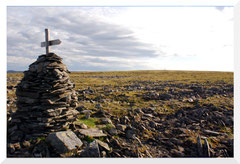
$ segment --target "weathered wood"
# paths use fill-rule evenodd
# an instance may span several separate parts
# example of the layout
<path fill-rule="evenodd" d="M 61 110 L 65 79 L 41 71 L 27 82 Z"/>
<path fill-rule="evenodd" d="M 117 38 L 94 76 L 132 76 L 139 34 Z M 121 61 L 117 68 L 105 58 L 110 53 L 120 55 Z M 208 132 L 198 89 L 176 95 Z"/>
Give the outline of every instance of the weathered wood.
<path fill-rule="evenodd" d="M 54 40 L 52 40 L 48 42 L 48 46 L 57 45 L 61 43 L 62 42 L 58 39 Z M 46 42 L 41 42 L 41 47 L 45 47 L 46 46 Z"/>
<path fill-rule="evenodd" d="M 47 29 L 45 29 L 45 42 L 41 42 L 41 47 L 46 47 L 46 54 L 49 54 L 50 51 L 50 47 L 48 46 L 57 45 L 58 45 L 62 42 L 58 39 L 54 40 L 50 40 L 49 42 L 49 30 Z"/>
<path fill-rule="evenodd" d="M 48 29 L 45 29 L 45 35 L 46 49 L 46 54 L 49 54 L 49 48 L 48 43 L 49 37 L 49 33 Z"/>

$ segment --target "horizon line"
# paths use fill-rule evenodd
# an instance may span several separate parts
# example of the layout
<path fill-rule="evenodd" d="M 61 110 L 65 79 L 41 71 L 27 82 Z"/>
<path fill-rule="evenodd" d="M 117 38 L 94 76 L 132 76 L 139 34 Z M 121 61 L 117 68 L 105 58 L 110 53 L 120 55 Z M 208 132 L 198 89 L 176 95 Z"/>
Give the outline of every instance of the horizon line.
<path fill-rule="evenodd" d="M 156 70 L 100 70 L 102 71 L 98 70 L 93 70 L 95 71 L 89 70 L 68 70 L 71 72 L 121 72 L 136 71 L 191 71 L 196 72 L 194 71 L 199 72 L 230 72 L 234 73 L 234 71 L 229 71 L 213 70 L 173 70 L 169 69 L 171 70 L 165 69 L 160 69 Z M 7 70 L 7 73 L 12 73 L 8 71 L 13 71 L 14 74 L 14 72 L 19 73 L 17 72 L 22 73 L 25 71 L 29 71 L 27 70 L 22 71 L 20 70 L 21 71 L 11 70 Z"/>

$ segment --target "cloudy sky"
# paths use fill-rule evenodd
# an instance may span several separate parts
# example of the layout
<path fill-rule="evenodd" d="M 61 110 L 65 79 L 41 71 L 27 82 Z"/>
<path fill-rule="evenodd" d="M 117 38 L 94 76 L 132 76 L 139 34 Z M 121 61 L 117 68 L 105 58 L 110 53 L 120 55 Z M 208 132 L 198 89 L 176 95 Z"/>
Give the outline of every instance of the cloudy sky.
<path fill-rule="evenodd" d="M 127 70 L 190 70 L 227 71 L 233 71 L 233 64 L 234 60 L 233 49 L 233 7 L 7 7 L 7 70 L 28 70 L 28 65 L 36 60 L 38 56 L 45 53 L 45 49 L 40 47 L 40 42 L 44 41 L 44 28 L 50 29 L 50 39 L 59 39 L 63 42 L 57 46 L 52 46 L 50 50 L 63 58 L 63 61 L 71 71 L 104 71 Z"/>

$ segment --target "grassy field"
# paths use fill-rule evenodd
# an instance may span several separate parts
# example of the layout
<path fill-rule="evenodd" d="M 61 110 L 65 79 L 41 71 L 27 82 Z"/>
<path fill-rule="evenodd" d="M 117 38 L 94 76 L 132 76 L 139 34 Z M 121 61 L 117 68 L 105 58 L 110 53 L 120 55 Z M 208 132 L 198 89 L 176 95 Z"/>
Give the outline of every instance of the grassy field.
<path fill-rule="evenodd" d="M 233 83 L 233 73 L 231 72 L 216 72 L 196 71 L 121 71 L 117 72 L 72 72 L 71 75 L 71 79 L 75 81 L 76 85 L 76 89 L 77 88 L 81 89 L 87 86 L 103 85 L 107 86 L 108 85 L 114 86 L 134 84 L 138 81 L 151 81 L 153 82 L 166 81 L 175 83 L 176 82 L 187 84 L 196 83 L 206 83 L 207 81 L 212 83 L 216 83 L 223 82 L 231 84 Z M 98 76 L 102 76 L 103 77 L 98 77 Z M 119 78 L 116 77 L 119 76 Z"/>
<path fill-rule="evenodd" d="M 74 82 L 76 86 L 76 90 L 83 90 L 89 87 L 94 90 L 94 94 L 88 96 L 89 99 L 94 99 L 100 96 L 104 96 L 104 98 L 108 100 L 112 103 L 101 103 L 106 110 L 124 112 L 120 110 L 131 107 L 134 108 L 142 108 L 150 106 L 158 106 L 159 110 L 164 108 L 168 110 L 175 110 L 184 106 L 191 106 L 194 104 L 186 103 L 182 103 L 183 97 L 179 100 L 163 101 L 157 101 L 153 100 L 148 101 L 144 101 L 141 96 L 142 95 L 150 91 L 160 94 L 167 93 L 172 89 L 180 93 L 184 91 L 188 91 L 189 89 L 185 87 L 182 88 L 178 87 L 179 84 L 184 85 L 197 85 L 202 86 L 206 89 L 215 88 L 221 88 L 221 84 L 228 85 L 233 85 L 233 73 L 229 72 L 213 72 L 179 71 L 124 71 L 120 72 L 75 72 L 71 73 L 71 78 Z M 218 99 L 216 95 L 199 100 L 203 103 L 213 103 L 216 105 L 227 105 L 232 104 L 232 100 L 227 98 L 226 100 L 218 101 Z M 82 104 L 94 109 L 94 107 L 91 102 L 87 104 Z M 162 88 L 157 90 L 154 89 L 155 85 Z M 110 92 L 106 94 L 106 91 L 112 91 Z M 150 89 L 145 89 L 148 87 Z M 131 88 L 133 89 L 126 89 Z"/>
<path fill-rule="evenodd" d="M 179 93 L 191 91 L 188 87 L 178 87 L 183 86 L 195 85 L 203 87 L 206 89 L 210 89 L 213 87 L 219 89 L 224 85 L 233 85 L 233 72 L 217 72 L 195 71 L 117 71 L 113 72 L 72 72 L 70 75 L 71 80 L 75 83 L 75 91 L 87 90 L 90 86 L 92 93 L 83 95 L 81 93 L 79 97 L 84 96 L 84 99 L 91 100 L 102 98 L 106 101 L 99 102 L 106 111 L 120 114 L 124 113 L 126 108 L 142 108 L 152 106 L 157 106 L 158 110 L 166 112 L 179 109 L 183 107 L 192 106 L 195 104 L 189 103 L 183 103 L 184 99 L 190 96 L 184 96 L 179 99 L 173 99 L 169 101 L 158 101 L 154 100 L 144 101 L 141 95 L 145 94 L 149 92 L 153 92 L 160 94 L 167 93 L 174 88 L 174 92 Z M 201 104 L 208 103 L 212 103 L 218 106 L 225 106 L 231 109 L 233 104 L 233 100 L 232 98 L 216 95 L 205 98 L 200 98 L 199 100 Z M 15 86 L 19 80 L 23 77 L 23 73 L 11 73 L 7 75 L 8 79 L 7 86 L 11 85 Z M 89 101 L 80 101 L 79 104 L 89 109 L 94 108 L 96 103 L 93 103 Z M 15 91 L 9 91 L 7 97 L 15 97 Z M 221 101 L 218 100 L 221 96 Z"/>
<path fill-rule="evenodd" d="M 198 156 L 196 147 L 198 135 L 206 137 L 211 147 L 213 157 L 228 157 L 233 155 L 233 146 L 232 148 L 233 135 L 233 72 L 186 71 L 119 71 L 117 72 L 71 72 L 70 77 L 71 81 L 75 83 L 75 90 L 78 96 L 78 106 L 84 110 L 89 110 L 96 111 L 100 109 L 104 110 L 112 116 L 114 124 L 118 124 L 123 117 L 126 121 L 125 115 L 131 119 L 126 124 L 134 126 L 140 131 L 135 134 L 149 150 L 153 157 L 181 156 L 184 152 L 183 156 L 194 157 Z M 24 75 L 21 73 L 11 73 L 7 75 L 8 95 L 8 101 L 16 101 L 15 89 L 14 88 Z M 90 127 L 96 127 L 107 130 L 111 129 L 113 125 L 98 126 L 100 118 L 91 117 L 87 120 L 84 115 L 80 115 L 77 123 L 83 123 Z M 133 144 L 123 136 L 115 135 L 121 143 Z M 15 103 L 9 103 L 8 109 L 16 108 Z M 137 149 L 142 152 L 144 157 L 148 154 L 141 147 Z M 167 143 L 163 140 L 159 140 L 159 134 L 163 139 L 167 139 Z M 159 150 L 168 153 L 159 154 Z M 116 156 L 113 152 L 110 156 Z M 139 113 L 138 110 L 145 111 Z M 113 151 L 123 151 L 117 149 Z M 142 131 L 140 127 L 144 127 Z M 171 140 L 175 138 L 175 142 Z M 135 148 L 131 149 L 135 151 Z"/>

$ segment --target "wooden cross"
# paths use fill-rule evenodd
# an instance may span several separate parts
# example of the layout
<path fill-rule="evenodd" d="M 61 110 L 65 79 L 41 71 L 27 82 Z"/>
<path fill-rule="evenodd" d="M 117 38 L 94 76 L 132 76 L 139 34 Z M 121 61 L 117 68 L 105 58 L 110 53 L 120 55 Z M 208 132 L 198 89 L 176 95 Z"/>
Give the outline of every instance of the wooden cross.
<path fill-rule="evenodd" d="M 62 42 L 58 39 L 54 40 L 50 40 L 49 42 L 49 30 L 47 29 L 45 29 L 45 42 L 41 42 L 41 47 L 46 47 L 46 54 L 49 54 L 49 51 L 50 47 L 48 46 L 57 45 L 61 43 Z"/>

